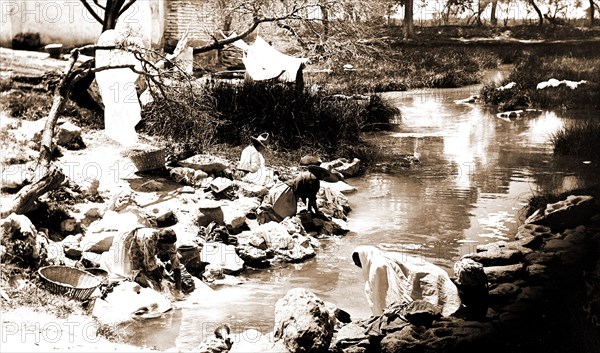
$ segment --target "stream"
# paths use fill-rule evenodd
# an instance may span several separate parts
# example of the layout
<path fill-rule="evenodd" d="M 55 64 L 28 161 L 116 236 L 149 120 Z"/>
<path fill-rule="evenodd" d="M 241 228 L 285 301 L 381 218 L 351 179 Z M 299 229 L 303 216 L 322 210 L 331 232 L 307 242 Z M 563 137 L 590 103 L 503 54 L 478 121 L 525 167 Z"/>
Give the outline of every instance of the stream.
<path fill-rule="evenodd" d="M 495 109 L 473 104 L 457 104 L 453 101 L 478 94 L 480 85 L 457 89 L 432 89 L 404 92 L 388 92 L 383 95 L 400 108 L 402 115 L 392 132 L 366 134 L 365 139 L 375 141 L 389 151 L 418 156 L 420 162 L 408 168 L 399 168 L 348 180 L 358 191 L 348 196 L 352 209 L 347 222 L 351 232 L 345 236 L 321 241 L 317 257 L 304 263 L 245 273 L 240 278 L 241 284 L 218 288 L 211 292 L 197 289 L 188 300 L 176 303 L 177 308 L 161 318 L 131 323 L 128 328 L 130 344 L 160 349 L 192 350 L 211 334 L 217 323 L 228 323 L 234 333 L 254 329 L 266 333 L 272 330 L 275 302 L 296 286 L 307 288 L 324 300 L 332 302 L 355 318 L 366 318 L 371 314 L 363 290 L 362 271 L 352 263 L 351 254 L 354 247 L 367 244 L 420 256 L 442 267 L 452 275 L 454 262 L 463 254 L 473 251 L 478 244 L 512 239 L 519 225 L 520 211 L 532 195 L 541 191 L 564 191 L 584 186 L 597 180 L 597 167 L 583 160 L 553 156 L 550 135 L 562 127 L 593 116 L 588 111 L 536 111 L 511 120 L 497 119 Z M 487 80 L 500 81 L 503 73 L 494 72 L 488 76 Z"/>

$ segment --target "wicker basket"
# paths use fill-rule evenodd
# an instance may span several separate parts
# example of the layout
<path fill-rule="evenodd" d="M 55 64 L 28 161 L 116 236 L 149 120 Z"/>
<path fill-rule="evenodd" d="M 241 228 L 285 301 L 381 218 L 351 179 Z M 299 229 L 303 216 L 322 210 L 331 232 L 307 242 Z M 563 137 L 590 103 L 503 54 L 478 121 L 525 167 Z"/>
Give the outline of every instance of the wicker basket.
<path fill-rule="evenodd" d="M 132 161 L 136 167 L 138 171 L 143 171 L 152 170 L 164 167 L 165 163 L 166 156 L 165 149 L 161 148 L 162 149 L 144 150 L 130 151 L 129 157 Z"/>
<path fill-rule="evenodd" d="M 101 280 L 95 276 L 85 271 L 73 267 L 61 266 L 47 266 L 39 269 L 38 272 L 43 283 L 48 290 L 56 294 L 61 294 L 73 299 L 82 300 L 88 299 L 97 287 L 101 284 Z"/>

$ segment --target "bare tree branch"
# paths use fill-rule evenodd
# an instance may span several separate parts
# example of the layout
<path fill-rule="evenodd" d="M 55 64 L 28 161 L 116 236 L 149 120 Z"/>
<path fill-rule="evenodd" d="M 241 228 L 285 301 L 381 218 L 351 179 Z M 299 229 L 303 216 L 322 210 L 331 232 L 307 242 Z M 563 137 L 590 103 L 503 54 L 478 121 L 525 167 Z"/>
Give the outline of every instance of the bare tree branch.
<path fill-rule="evenodd" d="M 225 45 L 230 44 L 238 40 L 242 39 L 246 37 L 256 29 L 261 23 L 274 22 L 289 19 L 300 19 L 297 14 L 303 7 L 294 7 L 286 14 L 281 16 L 275 17 L 267 17 L 259 18 L 256 14 L 251 25 L 239 35 L 228 37 L 222 40 L 218 40 L 217 38 L 213 37 L 214 42 L 205 46 L 193 49 L 193 53 L 195 54 L 207 52 L 212 50 L 221 49 Z"/>
<path fill-rule="evenodd" d="M 99 2 L 99 0 L 93 0 L 96 5 L 101 8 L 101 9 L 106 10 L 105 6 L 102 6 Z"/>
<path fill-rule="evenodd" d="M 128 2 L 124 4 L 118 14 L 118 16 L 120 16 L 130 8 L 136 1 L 137 0 L 129 0 Z"/>
<path fill-rule="evenodd" d="M 80 1 L 88 11 L 100 24 L 104 25 L 104 22 L 102 18 L 98 15 L 87 1 L 88 0 L 80 0 Z"/>

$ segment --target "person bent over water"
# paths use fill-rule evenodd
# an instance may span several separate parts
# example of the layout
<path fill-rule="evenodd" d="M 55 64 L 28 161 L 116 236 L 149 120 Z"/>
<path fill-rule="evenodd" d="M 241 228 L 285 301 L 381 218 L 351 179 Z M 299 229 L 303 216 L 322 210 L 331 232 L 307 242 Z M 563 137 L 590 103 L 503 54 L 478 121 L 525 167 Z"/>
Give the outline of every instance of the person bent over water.
<path fill-rule="evenodd" d="M 179 261 L 176 245 L 177 238 L 175 232 L 171 229 L 158 229 L 143 227 L 138 227 L 122 232 L 115 237 L 109 250 L 102 255 L 101 267 L 108 272 L 110 281 L 132 280 L 145 287 L 153 287 L 153 280 L 159 287 L 166 272 L 166 267 L 159 257 L 169 261 L 173 274 L 176 290 L 182 290 L 182 267 Z"/>
<path fill-rule="evenodd" d="M 326 169 L 319 166 L 310 165 L 293 179 L 284 183 L 279 183 L 273 186 L 265 197 L 258 213 L 258 219 L 261 224 L 273 221 L 280 222 L 287 217 L 293 216 L 297 214 L 297 202 L 299 198 L 306 206 L 306 211 L 317 217 L 328 219 L 319 209 L 317 203 L 317 195 L 320 189 L 320 180 L 332 180 L 335 176 Z"/>
<path fill-rule="evenodd" d="M 365 293 L 373 315 L 377 316 L 382 314 L 385 309 L 396 303 L 403 304 L 418 300 L 424 300 L 438 307 L 443 316 L 450 316 L 460 308 L 461 303 L 457 287 L 451 280 L 446 272 L 439 267 L 422 259 L 402 253 L 384 252 L 373 246 L 358 246 L 353 251 L 352 258 L 355 264 L 362 269 L 365 285 Z"/>

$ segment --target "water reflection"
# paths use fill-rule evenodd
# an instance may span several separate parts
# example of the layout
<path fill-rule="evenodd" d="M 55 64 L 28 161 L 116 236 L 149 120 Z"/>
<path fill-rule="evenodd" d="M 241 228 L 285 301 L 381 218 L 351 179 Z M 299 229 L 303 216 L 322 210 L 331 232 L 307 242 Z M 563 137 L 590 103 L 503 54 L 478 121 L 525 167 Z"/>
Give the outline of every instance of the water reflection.
<path fill-rule="evenodd" d="M 167 318 L 135 326 L 138 343 L 166 349 L 173 347 L 183 350 L 194 349 L 209 332 L 208 327 L 216 322 L 229 322 L 236 333 L 252 327 L 264 332 L 272 329 L 275 302 L 294 286 L 308 288 L 324 300 L 332 302 L 355 317 L 367 317 L 370 313 L 363 291 L 362 273 L 352 262 L 350 255 L 355 246 L 370 244 L 389 250 L 400 251 L 420 256 L 441 266 L 451 273 L 454 262 L 463 254 L 473 251 L 478 244 L 512 238 L 518 226 L 519 212 L 531 195 L 542 190 L 567 190 L 597 181 L 597 167 L 572 158 L 557 158 L 553 156 L 549 136 L 563 126 L 590 115 L 584 112 L 563 113 L 533 112 L 509 121 L 496 118 L 496 111 L 476 105 L 455 104 L 454 100 L 477 94 L 478 86 L 463 89 L 431 90 L 386 94 L 402 111 L 403 119 L 392 133 L 365 134 L 366 139 L 377 143 L 387 150 L 400 154 L 417 153 L 422 163 L 408 169 L 398 169 L 385 174 L 379 173 L 348 181 L 360 191 L 350 196 L 352 211 L 347 222 L 352 232 L 343 238 L 322 241 L 317 257 L 305 263 L 246 274 L 241 285 L 221 288 L 217 292 L 185 302 Z M 166 328 L 168 321 L 177 329 Z"/>

